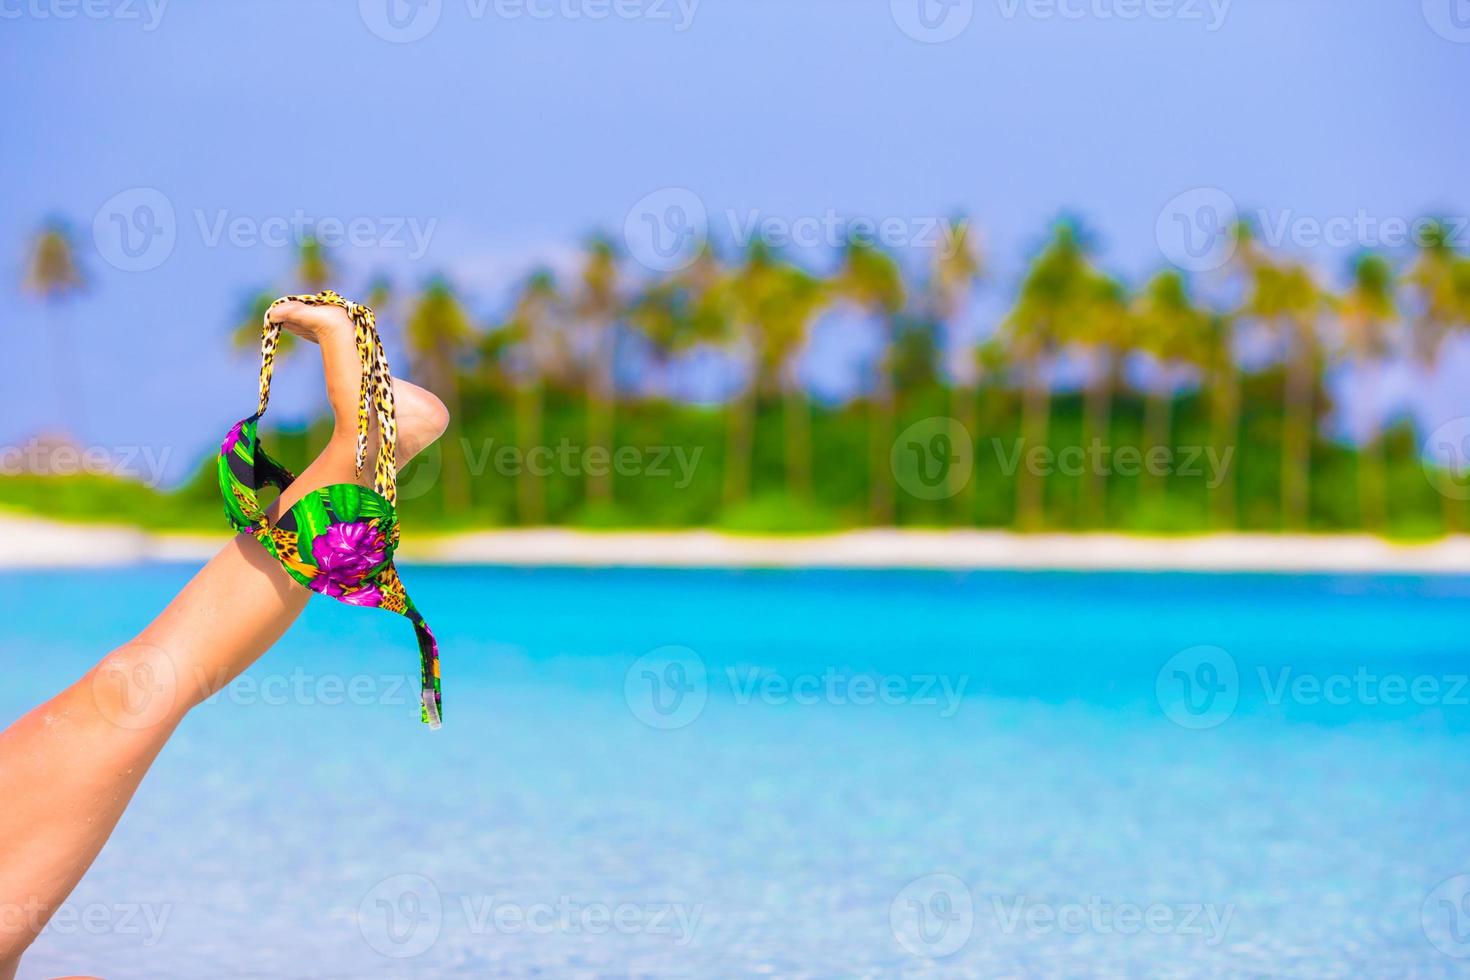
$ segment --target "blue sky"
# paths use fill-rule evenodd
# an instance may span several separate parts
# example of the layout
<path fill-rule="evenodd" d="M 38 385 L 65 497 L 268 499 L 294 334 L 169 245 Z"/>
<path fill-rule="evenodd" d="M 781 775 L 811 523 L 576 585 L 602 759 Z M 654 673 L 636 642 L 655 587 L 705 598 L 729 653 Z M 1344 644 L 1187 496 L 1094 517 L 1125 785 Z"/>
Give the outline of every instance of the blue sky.
<path fill-rule="evenodd" d="M 974 315 L 978 330 L 1004 302 L 1024 257 L 1059 210 L 1078 212 L 1097 234 L 1103 263 L 1134 279 L 1177 259 L 1168 236 L 1171 202 L 1220 199 L 1286 229 L 1283 244 L 1337 276 L 1350 254 L 1423 213 L 1468 214 L 1470 30 L 1446 0 L 1150 0 L 922 0 L 856 0 L 598 0 L 421 0 L 421 8 L 390 0 L 212 2 L 81 0 L 0 0 L 0 79 L 6 91 L 0 219 L 7 366 L 0 445 L 15 444 L 57 421 L 46 310 L 19 292 L 25 242 L 46 215 L 65 215 L 81 238 L 90 289 L 61 315 L 79 357 L 85 413 L 74 423 L 88 444 L 165 450 L 177 475 L 252 402 L 254 364 L 231 356 L 222 338 L 244 293 L 256 286 L 287 287 L 294 219 L 338 221 L 360 243 L 342 250 L 348 289 L 380 269 L 405 286 L 446 271 L 486 313 L 508 283 L 538 261 L 564 266 L 587 231 L 634 228 L 640 201 L 693 200 L 718 232 L 761 218 L 813 228 L 833 214 L 888 219 L 916 239 L 927 220 L 962 210 L 974 219 L 992 259 L 995 279 Z M 861 354 L 832 344 L 809 367 L 814 384 L 837 392 L 852 376 Z M 117 217 L 172 228 L 171 246 L 121 252 Z M 1384 389 L 1429 392 L 1432 414 L 1470 414 L 1447 380 L 1410 385 L 1403 376 Z M 283 417 L 310 405 L 310 371 L 286 371 Z M 1352 227 L 1336 246 L 1315 245 L 1314 223 Z M 174 217 L 137 211 L 161 198 Z"/>

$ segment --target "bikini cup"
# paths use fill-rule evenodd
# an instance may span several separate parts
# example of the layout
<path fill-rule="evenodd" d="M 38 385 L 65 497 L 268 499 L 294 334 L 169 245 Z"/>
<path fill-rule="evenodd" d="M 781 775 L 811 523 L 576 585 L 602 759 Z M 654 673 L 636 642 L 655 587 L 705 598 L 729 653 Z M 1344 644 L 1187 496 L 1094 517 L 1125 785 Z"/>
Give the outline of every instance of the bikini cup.
<path fill-rule="evenodd" d="M 356 471 L 360 476 L 366 463 L 370 419 L 376 418 L 381 437 L 372 490 L 357 484 L 337 484 L 312 490 L 273 523 L 259 502 L 259 491 L 269 485 L 283 492 L 296 478 L 259 443 L 258 425 L 267 408 L 280 326 L 271 322 L 269 309 L 264 316 L 258 412 L 236 424 L 223 441 L 218 462 L 219 479 L 227 516 L 237 531 L 252 534 L 302 586 L 351 605 L 381 608 L 405 616 L 413 625 L 419 645 L 421 674 L 421 719 L 435 730 L 441 725 L 442 703 L 437 640 L 405 591 L 393 561 L 400 535 L 396 506 L 396 418 L 391 375 L 371 309 L 328 290 L 318 294 L 285 296 L 275 301 L 270 308 L 290 301 L 342 307 L 351 318 L 362 370 L 357 422 Z"/>

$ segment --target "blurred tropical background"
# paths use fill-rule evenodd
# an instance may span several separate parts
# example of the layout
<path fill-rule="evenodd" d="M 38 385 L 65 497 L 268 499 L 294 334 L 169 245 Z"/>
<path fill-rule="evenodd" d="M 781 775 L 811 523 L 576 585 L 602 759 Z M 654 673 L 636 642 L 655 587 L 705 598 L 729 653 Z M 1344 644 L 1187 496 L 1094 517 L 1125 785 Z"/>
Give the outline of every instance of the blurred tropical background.
<path fill-rule="evenodd" d="M 928 266 L 910 274 L 900 257 L 864 240 L 846 243 L 820 267 L 758 240 L 733 253 L 701 240 L 688 266 L 666 274 L 639 274 L 609 237 L 591 238 L 571 275 L 533 268 L 494 314 L 478 315 L 446 277 L 404 284 L 379 276 L 350 289 L 328 250 L 308 236 L 278 283 L 244 292 L 234 320 L 220 320 L 218 341 L 248 360 L 258 349 L 262 314 L 282 291 L 348 290 L 379 311 L 417 377 L 449 404 L 455 421 L 443 448 L 411 476 L 419 519 L 445 528 L 558 524 L 797 531 L 894 524 L 1088 530 L 1359 530 L 1415 536 L 1462 531 L 1470 512 L 1456 482 L 1457 449 L 1438 456 L 1409 416 L 1372 420 L 1356 438 L 1332 437 L 1325 420 L 1365 399 L 1395 361 L 1433 372 L 1446 342 L 1470 326 L 1470 262 L 1442 220 L 1424 219 L 1417 249 L 1404 256 L 1365 251 L 1352 257 L 1338 286 L 1321 280 L 1307 265 L 1264 248 L 1247 222 L 1230 229 L 1232 260 L 1209 283 L 1173 268 L 1132 283 L 1101 266 L 1077 219 L 1057 220 L 1015 284 L 992 284 L 974 226 L 956 217 Z M 212 459 L 172 491 L 112 475 L 12 474 L 0 484 L 0 501 L 75 516 L 125 516 L 149 525 L 209 527 L 217 505 Z M 842 402 L 821 402 L 801 382 L 800 361 L 819 319 L 844 315 L 878 324 L 882 335 L 861 391 Z M 974 460 L 939 494 L 906 494 L 899 430 L 938 418 L 972 439 Z M 72 234 L 59 222 L 43 226 L 32 239 L 25 285 L 39 299 L 60 308 L 85 283 Z M 725 361 L 735 381 L 723 399 L 701 403 L 671 397 L 650 380 L 676 362 L 703 355 Z M 1004 289 L 1009 303 L 978 340 L 968 339 L 959 322 L 976 290 Z M 288 459 L 303 463 L 331 425 L 318 417 L 274 436 Z M 1027 464 L 1031 448 L 1095 447 L 1082 465 Z M 60 346 L 52 370 L 59 403 L 76 401 Z M 532 448 L 576 447 L 567 462 L 533 465 Z M 589 465 L 581 457 L 599 446 L 607 461 L 632 446 L 627 466 Z M 1124 446 L 1137 448 L 1132 466 L 1113 458 Z M 1159 446 L 1167 451 L 1152 468 L 1140 462 Z M 1328 377 L 1346 365 L 1353 373 L 1334 387 Z"/>
<path fill-rule="evenodd" d="M 378 308 L 397 371 L 435 389 L 454 411 L 450 436 L 405 479 L 420 526 L 442 529 L 551 525 L 796 532 L 882 525 L 1159 532 L 1360 531 L 1417 539 L 1463 530 L 1470 520 L 1461 471 L 1470 460 L 1470 270 L 1462 183 L 1445 169 L 1466 149 L 1460 128 L 1433 124 L 1464 68 L 1458 36 L 1429 14 L 1217 6 L 1200 22 L 1182 8 L 1131 20 L 959 3 L 955 37 L 875 3 L 834 21 L 821 3 L 785 11 L 649 4 L 623 16 L 534 18 L 434 3 L 384 22 L 369 2 L 356 12 L 293 12 L 293 31 L 311 43 L 343 42 L 384 70 L 316 93 L 306 108 L 283 78 L 296 54 L 277 46 L 273 5 L 16 19 L 6 80 L 44 85 L 57 112 L 10 106 L 11 124 L 34 135 L 5 182 L 4 235 L 14 402 L 0 424 L 0 505 L 54 515 L 199 529 L 219 527 L 209 460 L 215 438 L 251 405 L 259 317 L 274 296 L 329 287 Z M 301 464 L 324 435 L 314 366 L 296 350 L 271 422 L 287 462 Z M 1251 107 L 1283 98 L 1269 72 L 1222 70 L 1227 51 L 1281 52 L 1282 37 L 1314 37 L 1289 108 L 1265 114 Z M 808 42 L 836 23 L 879 70 L 775 95 L 767 84 L 808 59 L 811 80 L 840 72 Z M 542 70 L 546 59 L 575 58 L 620 78 L 626 93 L 600 93 Z M 699 63 L 731 69 L 694 85 L 714 122 L 699 136 L 684 128 L 696 93 L 668 87 Z M 769 68 L 755 92 L 741 83 L 729 30 L 757 38 Z M 1364 81 L 1334 55 L 1374 38 L 1373 56 L 1416 66 Z M 1196 119 L 1195 142 L 1117 116 L 1123 105 L 1152 117 Z M 1022 97 L 1000 84 L 1030 57 L 1056 69 Z M 645 217 L 683 235 L 676 262 L 638 238 Z M 216 64 L 208 40 L 228 34 L 256 53 L 253 66 Z M 801 146 L 829 145 L 815 171 L 783 148 L 808 129 Z M 114 83 L 101 88 L 66 70 L 77 58 L 103 67 Z M 1115 71 L 1123 103 L 1088 90 L 1089 77 Z M 175 63 L 208 82 L 195 93 L 171 83 Z M 801 243 L 789 231 L 816 218 L 827 230 Z M 622 70 L 597 40 L 608 37 L 637 68 Z M 512 94 L 523 76 L 545 82 L 536 97 Z M 910 230 L 896 240 L 870 233 L 894 221 Z M 643 108 L 630 115 L 614 105 L 631 92 Z M 1153 83 L 1188 71 L 1186 90 Z M 865 110 L 891 126 L 854 125 Z M 110 157 L 83 151 L 106 138 Z"/>

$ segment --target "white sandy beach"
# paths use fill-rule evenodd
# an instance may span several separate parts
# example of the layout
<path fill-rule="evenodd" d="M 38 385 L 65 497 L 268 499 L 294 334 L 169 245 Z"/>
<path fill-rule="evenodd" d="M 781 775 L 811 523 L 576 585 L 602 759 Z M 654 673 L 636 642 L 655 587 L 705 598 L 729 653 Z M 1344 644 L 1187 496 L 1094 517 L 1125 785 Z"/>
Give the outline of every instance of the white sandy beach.
<path fill-rule="evenodd" d="M 1304 572 L 1389 572 L 1470 574 L 1470 536 L 1421 544 L 1396 543 L 1366 535 L 1214 534 L 1172 537 L 1111 534 L 1018 534 L 1004 531 L 966 530 L 869 529 L 810 536 L 734 535 L 705 530 L 601 532 L 548 528 L 486 531 L 448 536 L 407 535 L 399 554 L 407 561 L 423 563 L 613 567 L 781 567 Z M 0 514 L 0 568 L 101 567 L 165 561 L 201 562 L 214 553 L 228 535 L 156 534 L 127 527 L 68 524 L 12 514 Z"/>

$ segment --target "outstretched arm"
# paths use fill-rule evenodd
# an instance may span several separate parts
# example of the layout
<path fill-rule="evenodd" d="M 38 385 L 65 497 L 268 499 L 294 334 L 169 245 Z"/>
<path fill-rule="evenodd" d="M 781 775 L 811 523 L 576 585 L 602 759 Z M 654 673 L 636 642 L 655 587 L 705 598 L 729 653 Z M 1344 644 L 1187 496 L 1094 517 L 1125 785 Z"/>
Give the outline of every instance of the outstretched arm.
<path fill-rule="evenodd" d="M 293 580 L 257 542 L 239 535 L 224 547 L 134 640 L 110 653 L 80 680 L 0 733 L 0 783 L 7 801 L 0 811 L 0 937 L 0 980 L 12 979 L 21 957 L 100 852 L 152 762 L 188 711 L 234 679 L 278 640 L 303 610 L 311 593 Z M 320 345 L 328 398 L 336 421 L 332 439 L 271 509 L 288 508 L 314 488 L 355 481 L 356 417 L 360 367 L 349 320 L 341 308 L 292 304 L 274 308 L 272 317 L 297 334 Z M 422 388 L 396 381 L 400 467 L 440 436 L 449 420 L 442 404 Z"/>

